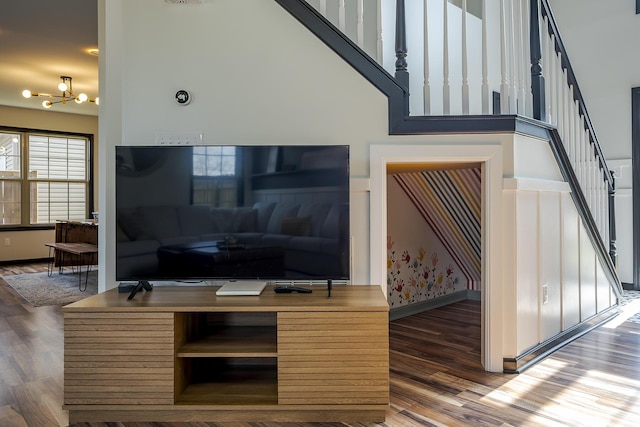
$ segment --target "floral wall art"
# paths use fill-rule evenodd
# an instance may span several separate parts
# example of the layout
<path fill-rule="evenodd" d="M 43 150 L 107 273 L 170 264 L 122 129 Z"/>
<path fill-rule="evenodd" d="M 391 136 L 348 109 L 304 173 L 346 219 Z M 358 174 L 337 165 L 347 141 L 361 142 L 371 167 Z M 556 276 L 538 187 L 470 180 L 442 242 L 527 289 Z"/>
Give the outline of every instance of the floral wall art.
<path fill-rule="evenodd" d="M 467 281 L 456 262 L 415 207 L 409 198 L 394 179 L 388 179 L 387 224 L 388 237 L 387 242 L 387 279 L 388 301 L 391 309 L 433 299 L 465 290 L 467 286 Z"/>

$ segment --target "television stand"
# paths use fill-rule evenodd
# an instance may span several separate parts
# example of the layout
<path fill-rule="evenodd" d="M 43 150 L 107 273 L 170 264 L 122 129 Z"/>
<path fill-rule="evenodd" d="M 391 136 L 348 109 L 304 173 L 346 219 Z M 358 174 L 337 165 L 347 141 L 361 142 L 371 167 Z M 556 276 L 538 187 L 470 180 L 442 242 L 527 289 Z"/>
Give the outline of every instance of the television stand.
<path fill-rule="evenodd" d="M 64 306 L 64 409 L 68 411 L 70 424 L 112 422 L 132 423 L 279 422 L 383 422 L 389 406 L 388 304 L 380 286 L 335 286 L 330 300 L 324 292 L 281 294 L 275 293 L 271 284 L 258 296 L 216 297 L 217 286 L 161 286 L 133 303 L 115 288 Z"/>
<path fill-rule="evenodd" d="M 129 300 L 133 299 L 137 292 L 143 289 L 146 291 L 152 291 L 153 289 L 152 285 L 146 280 L 140 280 L 133 291 L 130 294 L 127 299 Z"/>

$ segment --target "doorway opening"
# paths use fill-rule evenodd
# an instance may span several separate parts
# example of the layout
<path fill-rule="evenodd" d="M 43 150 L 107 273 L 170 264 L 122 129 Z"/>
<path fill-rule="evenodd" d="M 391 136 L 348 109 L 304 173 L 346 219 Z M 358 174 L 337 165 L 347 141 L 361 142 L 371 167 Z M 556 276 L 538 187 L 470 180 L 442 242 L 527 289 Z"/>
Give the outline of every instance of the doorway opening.
<path fill-rule="evenodd" d="M 388 300 L 387 284 L 388 204 L 387 197 L 389 188 L 388 177 L 388 170 L 398 164 L 409 165 L 432 165 L 436 164 L 445 169 L 449 166 L 476 164 L 480 166 L 481 174 L 481 212 L 480 217 L 481 239 L 480 247 L 481 259 L 480 263 L 481 327 L 481 363 L 485 370 L 496 372 L 502 372 L 502 332 L 501 311 L 497 309 L 491 310 L 492 306 L 499 307 L 502 293 L 502 284 L 500 272 L 502 200 L 502 145 L 373 145 L 370 150 L 371 166 L 371 220 L 370 253 L 372 283 L 380 283 Z"/>

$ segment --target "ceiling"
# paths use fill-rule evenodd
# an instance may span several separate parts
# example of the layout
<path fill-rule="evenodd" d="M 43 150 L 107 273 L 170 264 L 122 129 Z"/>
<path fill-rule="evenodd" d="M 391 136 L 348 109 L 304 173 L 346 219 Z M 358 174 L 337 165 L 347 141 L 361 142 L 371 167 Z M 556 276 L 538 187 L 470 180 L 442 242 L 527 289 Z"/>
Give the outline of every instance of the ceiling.
<path fill-rule="evenodd" d="M 71 76 L 74 94 L 84 92 L 91 98 L 98 97 L 98 57 L 87 53 L 88 49 L 98 48 L 98 35 L 97 0 L 2 0 L 0 7 L 0 105 L 44 110 L 41 104 L 44 98 L 35 97 L 27 99 L 20 94 L 24 89 L 57 95 L 61 94 L 56 86 L 61 82 L 60 75 Z M 97 115 L 98 107 L 93 103 L 86 103 L 79 105 L 74 102 L 63 104 L 55 104 L 49 111 L 91 115 Z"/>

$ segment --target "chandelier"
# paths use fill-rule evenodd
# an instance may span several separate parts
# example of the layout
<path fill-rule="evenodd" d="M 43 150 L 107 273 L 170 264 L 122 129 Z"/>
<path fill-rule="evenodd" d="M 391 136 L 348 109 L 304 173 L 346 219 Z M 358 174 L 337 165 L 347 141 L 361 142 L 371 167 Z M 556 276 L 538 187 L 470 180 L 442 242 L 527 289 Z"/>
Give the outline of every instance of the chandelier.
<path fill-rule="evenodd" d="M 42 102 L 42 106 L 47 109 L 51 108 L 55 104 L 61 103 L 65 104 L 69 101 L 74 101 L 79 104 L 86 102 L 92 102 L 99 106 L 99 98 L 97 97 L 94 99 L 88 97 L 84 92 L 77 95 L 73 94 L 72 83 L 72 77 L 66 76 L 60 76 L 61 81 L 58 85 L 58 89 L 63 93 L 60 95 L 54 95 L 46 93 L 38 93 L 25 89 L 22 93 L 23 97 L 28 98 L 34 96 L 50 98 Z"/>

